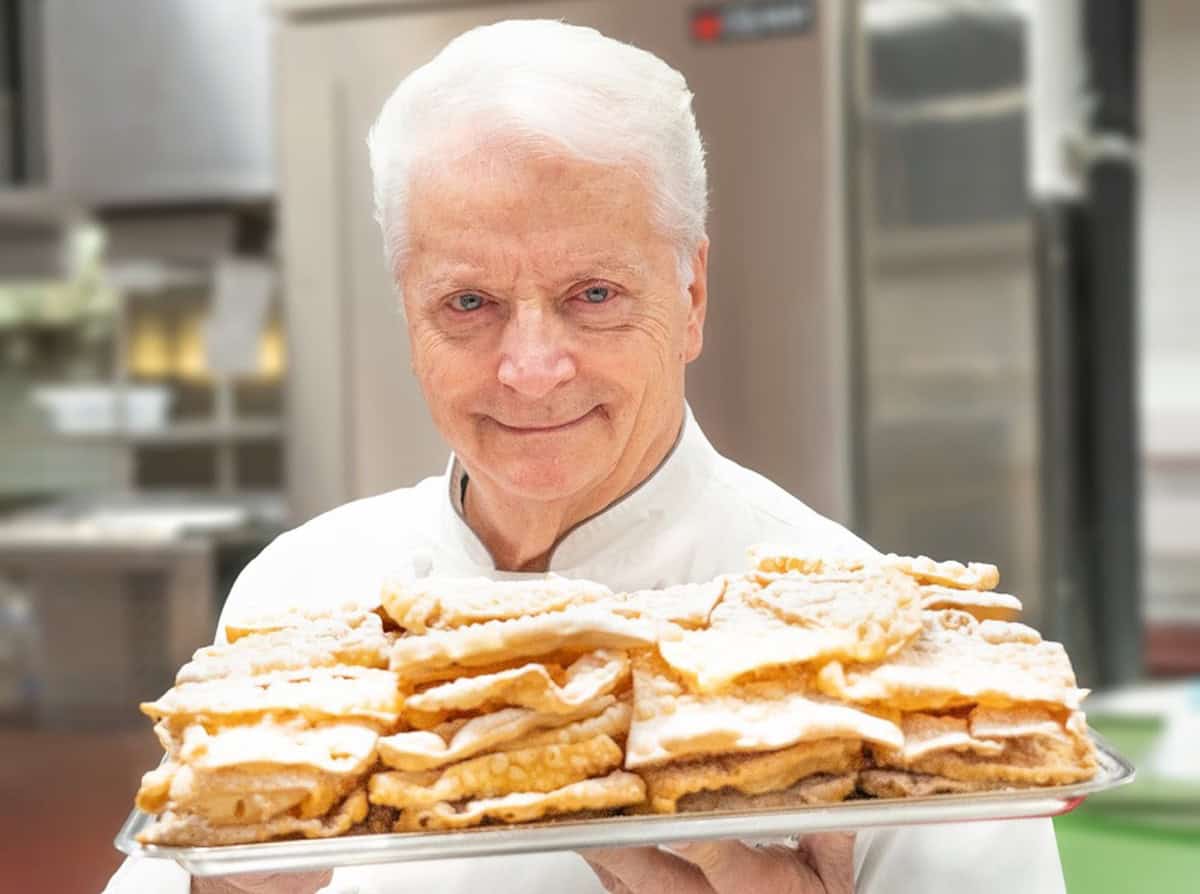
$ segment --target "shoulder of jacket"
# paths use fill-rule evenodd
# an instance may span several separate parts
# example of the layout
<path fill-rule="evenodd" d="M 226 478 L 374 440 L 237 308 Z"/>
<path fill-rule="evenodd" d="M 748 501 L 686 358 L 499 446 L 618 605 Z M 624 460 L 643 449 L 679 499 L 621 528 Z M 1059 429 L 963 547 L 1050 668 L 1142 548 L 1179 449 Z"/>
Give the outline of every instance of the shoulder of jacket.
<path fill-rule="evenodd" d="M 752 518 L 757 537 L 763 540 L 786 540 L 790 538 L 807 542 L 816 540 L 829 548 L 874 552 L 872 547 L 844 526 L 820 513 L 766 477 L 723 456 L 718 456 L 713 468 L 713 485 L 719 489 L 722 500 L 741 506 Z"/>
<path fill-rule="evenodd" d="M 261 614 L 294 605 L 324 601 L 333 597 L 351 601 L 377 594 L 381 569 L 389 563 L 400 559 L 406 546 L 417 544 L 425 538 L 445 478 L 426 479 L 417 485 L 342 504 L 278 536 L 241 570 L 226 600 L 220 623 L 221 630 L 229 618 Z"/>
<path fill-rule="evenodd" d="M 434 499 L 444 485 L 444 477 L 438 476 L 425 479 L 415 485 L 355 500 L 330 509 L 279 535 L 267 549 L 279 546 L 301 546 L 334 538 L 341 542 L 358 532 L 378 532 L 383 525 L 393 528 L 410 524 L 427 524 Z"/>

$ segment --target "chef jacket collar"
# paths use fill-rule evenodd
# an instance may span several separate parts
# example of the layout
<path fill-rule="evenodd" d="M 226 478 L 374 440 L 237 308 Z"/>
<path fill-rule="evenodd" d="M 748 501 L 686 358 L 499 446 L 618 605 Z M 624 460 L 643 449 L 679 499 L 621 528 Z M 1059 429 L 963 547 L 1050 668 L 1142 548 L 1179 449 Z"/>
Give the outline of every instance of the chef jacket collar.
<path fill-rule="evenodd" d="M 696 422 L 689 406 L 685 402 L 683 422 L 675 444 L 654 472 L 637 486 L 600 511 L 570 528 L 551 548 L 549 570 L 562 572 L 578 566 L 594 557 L 631 528 L 659 520 L 669 512 L 685 514 L 687 510 L 682 505 L 706 477 L 705 470 L 715 452 Z M 452 452 L 447 467 L 447 535 L 464 549 L 472 563 L 484 569 L 495 570 L 494 561 L 486 547 L 464 519 L 463 498 L 466 491 L 466 472 Z"/>

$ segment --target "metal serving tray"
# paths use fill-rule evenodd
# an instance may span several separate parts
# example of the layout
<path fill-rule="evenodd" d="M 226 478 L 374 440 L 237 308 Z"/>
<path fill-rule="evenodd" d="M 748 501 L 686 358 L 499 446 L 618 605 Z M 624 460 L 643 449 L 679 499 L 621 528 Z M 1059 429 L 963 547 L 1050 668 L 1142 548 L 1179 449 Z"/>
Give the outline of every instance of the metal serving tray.
<path fill-rule="evenodd" d="M 1093 731 L 1091 735 L 1098 749 L 1099 769 L 1092 781 L 1064 786 L 902 799 L 861 800 L 780 810 L 613 817 L 601 819 L 556 821 L 431 833 L 365 834 L 333 838 L 207 847 L 173 847 L 138 844 L 136 836 L 155 821 L 155 816 L 133 810 L 115 839 L 117 849 L 128 855 L 174 860 L 195 877 L 265 871 L 301 871 L 348 865 L 485 856 L 620 846 L 632 846 L 718 838 L 767 839 L 824 831 L 844 831 L 923 824 L 1055 816 L 1074 810 L 1086 796 L 1133 781 L 1136 769 Z"/>

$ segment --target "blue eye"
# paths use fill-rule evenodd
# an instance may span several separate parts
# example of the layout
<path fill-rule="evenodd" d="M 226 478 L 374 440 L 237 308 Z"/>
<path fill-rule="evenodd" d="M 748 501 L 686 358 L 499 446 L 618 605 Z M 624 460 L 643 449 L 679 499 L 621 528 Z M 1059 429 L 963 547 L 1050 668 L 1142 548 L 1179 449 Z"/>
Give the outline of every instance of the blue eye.
<path fill-rule="evenodd" d="M 484 300 L 481 296 L 475 293 L 465 293 L 451 298 L 451 304 L 456 310 L 463 311 L 473 311 L 478 309 L 483 306 Z"/>
<path fill-rule="evenodd" d="M 609 299 L 610 295 L 610 288 L 603 286 L 593 286 L 586 289 L 582 294 L 584 301 L 591 304 L 598 304 L 603 303 Z"/>

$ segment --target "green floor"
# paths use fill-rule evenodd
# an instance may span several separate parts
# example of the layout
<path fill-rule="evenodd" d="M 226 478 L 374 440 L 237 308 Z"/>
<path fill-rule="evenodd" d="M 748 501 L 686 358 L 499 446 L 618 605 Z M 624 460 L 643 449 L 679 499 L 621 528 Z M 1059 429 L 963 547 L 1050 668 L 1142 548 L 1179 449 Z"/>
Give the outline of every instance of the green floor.
<path fill-rule="evenodd" d="M 1154 894 L 1198 894 L 1200 890 L 1200 833 L 1184 831 L 1148 830 L 1121 822 L 1077 812 L 1054 820 L 1068 891 L 1072 894 L 1126 894 L 1130 892 L 1150 892 Z"/>
<path fill-rule="evenodd" d="M 1089 714 L 1089 722 L 1140 769 L 1134 784 L 1091 797 L 1074 812 L 1054 820 L 1059 847 L 1069 894 L 1200 894 L 1200 782 L 1156 777 L 1144 759 L 1161 730 L 1161 720 L 1141 717 L 1118 717 Z"/>

